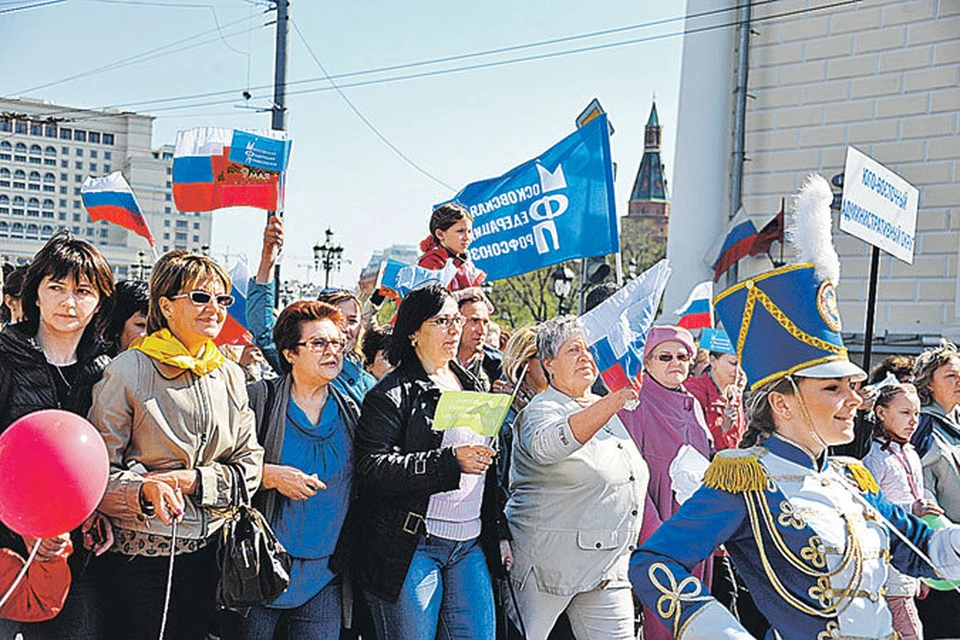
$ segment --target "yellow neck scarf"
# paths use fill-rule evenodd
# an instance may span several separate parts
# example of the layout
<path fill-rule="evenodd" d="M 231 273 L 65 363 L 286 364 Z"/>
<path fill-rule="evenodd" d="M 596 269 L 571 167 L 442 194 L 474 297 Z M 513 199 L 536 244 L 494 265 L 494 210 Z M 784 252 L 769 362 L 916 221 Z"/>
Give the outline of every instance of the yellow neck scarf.
<path fill-rule="evenodd" d="M 162 329 L 145 337 L 137 344 L 130 348 L 139 350 L 162 363 L 182 369 L 188 369 L 201 376 L 211 372 L 218 368 L 225 359 L 211 340 L 205 343 L 198 358 L 188 352 L 186 348 L 168 329 Z"/>

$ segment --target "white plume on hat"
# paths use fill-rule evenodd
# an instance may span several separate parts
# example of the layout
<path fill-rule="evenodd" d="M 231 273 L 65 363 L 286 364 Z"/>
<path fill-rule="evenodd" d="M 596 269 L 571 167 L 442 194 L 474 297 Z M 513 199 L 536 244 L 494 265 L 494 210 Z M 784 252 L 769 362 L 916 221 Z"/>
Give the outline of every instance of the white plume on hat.
<path fill-rule="evenodd" d="M 840 272 L 840 260 L 833 244 L 831 206 L 834 197 L 828 181 L 818 174 L 808 174 L 797 195 L 793 197 L 792 216 L 785 230 L 786 238 L 795 249 L 801 262 L 814 263 L 817 276 L 820 280 L 829 280 L 835 284 L 839 284 Z"/>

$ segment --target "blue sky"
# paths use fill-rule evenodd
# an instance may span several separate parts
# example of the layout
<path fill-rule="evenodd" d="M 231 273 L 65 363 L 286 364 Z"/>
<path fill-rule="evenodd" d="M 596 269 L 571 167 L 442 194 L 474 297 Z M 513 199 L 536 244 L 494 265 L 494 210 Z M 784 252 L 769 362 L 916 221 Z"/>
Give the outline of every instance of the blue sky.
<path fill-rule="evenodd" d="M 374 134 L 326 82 L 294 84 L 288 101 L 288 129 L 295 142 L 288 181 L 284 277 L 306 278 L 313 245 L 330 226 L 349 261 L 335 282 L 350 287 L 373 250 L 393 244 L 413 244 L 425 237 L 431 204 L 444 200 L 469 182 L 495 176 L 545 150 L 572 130 L 575 117 L 593 97 L 599 98 L 616 129 L 611 148 L 618 166 L 617 201 L 623 214 L 642 152 L 642 131 L 655 93 L 664 133 L 664 163 L 672 176 L 682 36 L 684 0 L 588 2 L 584 0 L 455 2 L 431 0 L 401 3 L 376 0 L 330 3 L 313 0 L 291 0 L 290 17 L 329 74 L 336 75 L 563 38 L 565 42 L 440 64 L 340 79 L 345 94 L 369 122 L 417 165 L 453 190 L 448 189 L 409 165 Z M 198 106 L 182 109 L 183 101 L 128 106 L 130 110 L 155 116 L 154 146 L 175 141 L 176 130 L 196 126 L 269 127 L 269 114 L 240 108 L 243 89 L 251 88 L 253 106 L 268 107 L 273 73 L 274 28 L 260 26 L 272 18 L 256 0 L 70 0 L 0 15 L 0 60 L 5 61 L 0 94 L 9 97 L 24 96 L 77 107 L 100 107 L 220 91 L 231 93 L 193 101 Z M 257 260 L 264 214 L 258 211 L 228 210 L 214 213 L 213 254 L 245 252 Z M 296 29 L 291 28 L 289 81 L 324 77 Z M 647 41 L 511 64 L 391 81 L 399 75 L 437 71 L 643 39 Z M 66 78 L 182 40 L 176 52 L 61 83 Z M 582 39 L 570 37 L 658 21 L 664 24 Z M 28 0 L 0 0 L 0 11 L 28 4 Z M 367 86 L 346 85 L 375 80 Z"/>

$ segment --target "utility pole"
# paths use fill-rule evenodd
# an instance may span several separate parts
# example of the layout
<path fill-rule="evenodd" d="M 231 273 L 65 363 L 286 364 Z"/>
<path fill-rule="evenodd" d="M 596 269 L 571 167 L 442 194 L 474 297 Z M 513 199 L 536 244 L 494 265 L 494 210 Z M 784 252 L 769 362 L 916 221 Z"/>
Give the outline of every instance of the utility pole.
<path fill-rule="evenodd" d="M 271 128 L 276 131 L 286 131 L 286 108 L 285 104 L 286 88 L 286 79 L 288 63 L 287 57 L 288 39 L 288 18 L 289 0 L 276 0 L 276 12 L 277 10 L 274 80 L 274 96 L 271 111 L 272 117 Z M 280 302 L 280 267 L 279 260 L 275 266 L 274 277 L 274 288 L 275 306 L 279 308 Z M 271 216 L 278 212 L 268 211 L 267 216 L 268 224 Z M 282 211 L 278 214 L 282 217 Z"/>

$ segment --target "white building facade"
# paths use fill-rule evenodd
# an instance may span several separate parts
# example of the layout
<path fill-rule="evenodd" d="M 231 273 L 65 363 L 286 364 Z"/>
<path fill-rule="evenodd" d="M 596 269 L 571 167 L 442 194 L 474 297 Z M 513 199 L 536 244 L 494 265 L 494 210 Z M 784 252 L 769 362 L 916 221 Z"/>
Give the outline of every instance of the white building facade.
<path fill-rule="evenodd" d="M 0 261 L 19 263 L 29 260 L 49 237 L 59 229 L 66 228 L 97 246 L 112 265 L 117 276 L 123 279 L 143 261 L 153 263 L 153 256 L 146 241 L 133 233 L 105 221 L 91 221 L 84 209 L 79 192 L 82 182 L 89 176 L 99 177 L 120 170 L 131 185 L 154 237 L 159 254 L 175 248 L 199 251 L 210 245 L 211 217 L 209 213 L 184 213 L 176 211 L 172 195 L 173 146 L 152 147 L 152 117 L 126 112 L 77 109 L 36 101 L 0 99 Z"/>

